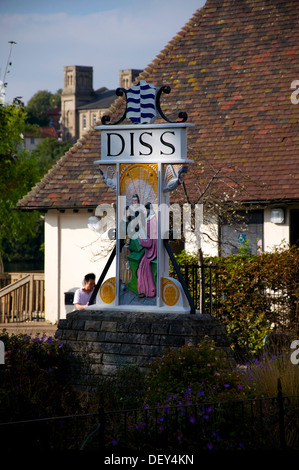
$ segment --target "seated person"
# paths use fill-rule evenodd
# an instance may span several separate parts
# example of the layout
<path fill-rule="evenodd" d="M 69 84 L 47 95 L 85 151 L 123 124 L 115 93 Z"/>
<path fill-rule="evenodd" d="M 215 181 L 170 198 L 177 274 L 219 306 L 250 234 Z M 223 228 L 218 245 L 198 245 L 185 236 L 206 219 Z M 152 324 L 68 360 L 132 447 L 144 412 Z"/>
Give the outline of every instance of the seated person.
<path fill-rule="evenodd" d="M 85 275 L 84 280 L 84 287 L 82 287 L 76 290 L 73 303 L 76 307 L 78 309 L 83 309 L 88 305 L 95 286 L 95 274 L 91 273 Z"/>

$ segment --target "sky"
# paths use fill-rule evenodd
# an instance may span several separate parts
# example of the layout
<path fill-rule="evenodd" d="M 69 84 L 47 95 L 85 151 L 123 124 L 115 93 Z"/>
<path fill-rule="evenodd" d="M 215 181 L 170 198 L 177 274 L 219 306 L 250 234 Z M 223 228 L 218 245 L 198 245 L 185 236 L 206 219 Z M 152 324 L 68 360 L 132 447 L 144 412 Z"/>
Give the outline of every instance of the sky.
<path fill-rule="evenodd" d="M 16 97 L 21 97 L 25 105 L 36 92 L 44 90 L 54 93 L 63 86 L 63 74 L 64 66 L 73 65 L 93 66 L 93 84 L 94 90 L 103 86 L 113 90 L 119 86 L 119 69 L 145 69 L 167 44 L 191 18 L 197 9 L 202 7 L 206 0 L 55 0 L 0 0 L 0 80 L 7 82 L 6 93 L 6 101 L 10 102 Z M 9 73 L 5 73 L 8 60 L 13 64 L 8 67 Z M 10 41 L 17 43 L 11 45 Z"/>

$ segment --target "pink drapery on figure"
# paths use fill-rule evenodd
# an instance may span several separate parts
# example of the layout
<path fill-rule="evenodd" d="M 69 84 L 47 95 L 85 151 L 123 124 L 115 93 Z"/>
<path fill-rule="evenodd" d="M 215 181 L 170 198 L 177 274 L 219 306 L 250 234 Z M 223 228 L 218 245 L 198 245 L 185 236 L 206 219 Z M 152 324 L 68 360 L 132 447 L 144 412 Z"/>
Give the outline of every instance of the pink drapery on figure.
<path fill-rule="evenodd" d="M 143 239 L 139 238 L 139 242 L 141 246 L 145 248 L 144 254 L 140 262 L 137 272 L 138 283 L 137 284 L 139 295 L 143 295 L 147 297 L 155 297 L 156 293 L 156 287 L 154 282 L 152 270 L 151 265 L 151 261 L 157 257 L 157 220 L 155 214 L 151 214 L 147 220 L 146 226 L 147 238 Z"/>

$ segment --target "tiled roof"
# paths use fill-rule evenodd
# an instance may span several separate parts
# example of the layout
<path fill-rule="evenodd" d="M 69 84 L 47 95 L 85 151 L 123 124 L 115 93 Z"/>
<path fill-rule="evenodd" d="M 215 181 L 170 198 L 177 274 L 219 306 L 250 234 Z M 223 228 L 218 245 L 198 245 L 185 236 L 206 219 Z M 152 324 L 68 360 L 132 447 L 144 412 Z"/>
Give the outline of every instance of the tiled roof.
<path fill-rule="evenodd" d="M 196 11 L 190 20 L 138 77 L 158 87 L 168 84 L 172 91 L 163 97 L 163 112 L 173 120 L 181 110 L 188 112 L 188 122 L 194 123 L 194 128 L 188 130 L 188 154 L 197 161 L 187 179 L 188 194 L 192 202 L 197 202 L 199 194 L 198 182 L 212 178 L 228 188 L 243 184 L 247 187 L 243 197 L 251 201 L 299 201 L 299 105 L 291 103 L 291 83 L 299 78 L 299 17 L 298 0 L 207 0 L 204 7 Z M 100 131 L 92 130 L 69 151 L 34 189 L 19 202 L 18 206 L 25 208 L 94 207 L 103 201 L 114 200 L 114 193 L 103 186 L 94 161 L 100 158 Z M 117 98 L 109 112 L 112 121 L 122 114 L 123 98 Z"/>
<path fill-rule="evenodd" d="M 54 128 L 55 127 L 40 127 L 33 131 L 26 131 L 24 134 L 25 137 L 29 137 L 46 138 L 57 138 L 57 134 Z"/>

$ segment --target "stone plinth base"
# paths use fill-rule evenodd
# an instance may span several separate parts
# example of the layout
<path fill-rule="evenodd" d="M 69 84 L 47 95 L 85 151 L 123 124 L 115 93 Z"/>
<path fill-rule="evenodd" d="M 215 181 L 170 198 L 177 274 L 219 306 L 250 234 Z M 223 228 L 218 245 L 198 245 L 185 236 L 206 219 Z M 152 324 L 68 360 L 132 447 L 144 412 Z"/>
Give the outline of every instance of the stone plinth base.
<path fill-rule="evenodd" d="M 228 337 L 224 326 L 220 324 L 218 320 L 209 315 L 184 313 L 158 313 L 111 311 L 94 311 L 81 310 L 69 313 L 66 319 L 60 320 L 55 337 L 60 339 L 68 351 L 83 362 L 79 375 L 77 385 L 84 383 L 95 384 L 100 376 L 114 375 L 118 368 L 133 365 L 143 368 L 158 357 L 162 356 L 166 349 L 173 347 L 179 347 L 189 342 L 196 345 L 206 336 L 214 340 L 217 346 L 230 351 Z"/>

